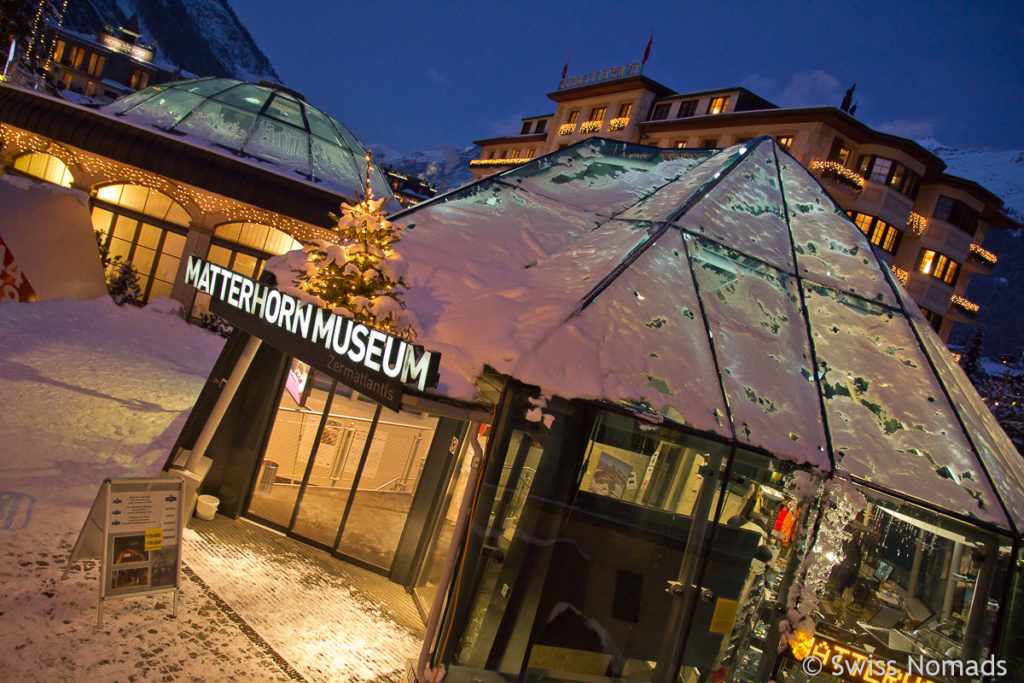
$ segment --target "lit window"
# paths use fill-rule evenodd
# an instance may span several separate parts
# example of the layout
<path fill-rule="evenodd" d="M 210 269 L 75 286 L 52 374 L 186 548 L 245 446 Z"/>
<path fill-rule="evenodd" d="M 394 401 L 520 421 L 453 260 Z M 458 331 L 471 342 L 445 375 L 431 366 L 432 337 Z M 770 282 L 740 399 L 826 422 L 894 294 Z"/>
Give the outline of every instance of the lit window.
<path fill-rule="evenodd" d="M 56 157 L 45 153 L 37 152 L 29 152 L 16 158 L 13 164 L 13 168 L 31 176 L 65 187 L 71 187 L 74 179 L 65 163 Z"/>
<path fill-rule="evenodd" d="M 183 226 L 188 226 L 192 219 L 186 210 L 168 196 L 156 190 L 141 186 L 129 184 L 111 184 L 99 188 L 96 193 L 96 198 L 101 201 L 133 210 L 155 218 Z"/>
<path fill-rule="evenodd" d="M 136 90 L 144 88 L 147 86 L 149 79 L 149 73 L 140 69 L 133 69 L 129 83 L 129 87 Z"/>
<path fill-rule="evenodd" d="M 53 51 L 53 61 L 60 63 L 61 62 L 66 45 L 65 41 L 61 40 L 56 40 Z"/>
<path fill-rule="evenodd" d="M 90 55 L 90 58 L 88 63 L 87 72 L 91 75 L 97 77 L 101 77 L 105 64 L 106 60 L 105 56 L 94 53 Z"/>
<path fill-rule="evenodd" d="M 518 148 L 514 149 L 513 149 L 512 153 L 511 158 L 516 159 L 518 159 L 520 155 L 520 151 Z"/>
<path fill-rule="evenodd" d="M 617 118 L 624 118 L 629 117 L 631 111 L 632 103 L 625 103 L 620 106 L 618 116 Z"/>
<path fill-rule="evenodd" d="M 849 214 L 859 228 L 868 238 L 871 243 L 890 253 L 894 253 L 897 249 L 902 232 L 893 226 L 880 219 L 869 215 L 851 211 Z"/>
<path fill-rule="evenodd" d="M 722 97 L 718 97 L 712 98 L 709 104 L 707 112 L 708 115 L 715 115 L 725 113 L 729 103 L 729 96 L 724 96 Z"/>
<path fill-rule="evenodd" d="M 953 260 L 944 255 L 931 250 L 922 250 L 919 256 L 916 269 L 923 273 L 928 274 L 949 284 L 954 284 L 957 276 L 959 264 Z"/>
<path fill-rule="evenodd" d="M 602 106 L 603 107 L 596 107 L 592 109 L 590 114 L 589 121 L 594 121 L 598 122 L 603 121 L 607 108 Z"/>
<path fill-rule="evenodd" d="M 579 115 L 579 110 L 571 111 L 566 122 L 570 124 L 574 124 L 577 122 Z"/>
<path fill-rule="evenodd" d="M 83 63 L 86 52 L 82 47 L 76 45 L 72 45 L 68 54 L 67 65 L 78 70 Z"/>
<path fill-rule="evenodd" d="M 828 157 L 828 161 L 834 161 L 845 167 L 851 156 L 851 150 L 846 146 L 841 138 L 835 137 L 833 141 Z"/>
<path fill-rule="evenodd" d="M 776 136 L 776 140 L 779 146 L 787 150 L 791 148 L 794 139 L 793 136 L 781 136 Z"/>
<path fill-rule="evenodd" d="M 524 158 L 529 159 L 533 157 L 534 151 L 533 149 L 527 149 L 524 154 Z"/>
<path fill-rule="evenodd" d="M 674 147 L 677 148 L 683 148 L 687 147 L 687 140 L 680 140 L 675 142 Z"/>

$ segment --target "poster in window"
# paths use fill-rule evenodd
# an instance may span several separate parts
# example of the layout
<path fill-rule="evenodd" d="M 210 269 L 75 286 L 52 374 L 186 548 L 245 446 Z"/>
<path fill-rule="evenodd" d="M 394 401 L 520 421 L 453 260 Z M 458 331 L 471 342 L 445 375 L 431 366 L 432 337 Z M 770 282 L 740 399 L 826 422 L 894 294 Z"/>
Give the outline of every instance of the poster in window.
<path fill-rule="evenodd" d="M 591 482 L 589 490 L 593 493 L 610 497 L 617 499 L 621 499 L 625 491 L 632 468 L 629 464 L 605 452 L 602 452 Z"/>

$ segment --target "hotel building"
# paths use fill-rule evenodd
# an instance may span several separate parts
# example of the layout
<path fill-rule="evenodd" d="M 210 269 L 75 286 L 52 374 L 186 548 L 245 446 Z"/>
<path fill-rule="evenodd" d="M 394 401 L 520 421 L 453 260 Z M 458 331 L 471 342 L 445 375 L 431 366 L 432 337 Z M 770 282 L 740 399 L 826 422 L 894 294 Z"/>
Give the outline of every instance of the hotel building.
<path fill-rule="evenodd" d="M 549 154 L 591 136 L 664 148 L 722 148 L 768 134 L 817 177 L 820 183 L 866 235 L 906 287 L 941 338 L 947 340 L 955 323 L 973 324 L 979 307 L 964 297 L 969 277 L 991 274 L 997 257 L 982 246 L 987 229 L 1019 226 L 1003 212 L 1001 199 L 975 182 L 945 173 L 945 162 L 914 141 L 873 130 L 843 110 L 831 106 L 780 108 L 741 86 L 681 94 L 639 73 L 638 64 L 565 79 L 547 96 L 557 104 L 553 113 L 523 118 L 518 134 L 474 141 L 481 147 L 480 158 L 470 163 L 476 179 L 515 167 L 537 156 Z"/>

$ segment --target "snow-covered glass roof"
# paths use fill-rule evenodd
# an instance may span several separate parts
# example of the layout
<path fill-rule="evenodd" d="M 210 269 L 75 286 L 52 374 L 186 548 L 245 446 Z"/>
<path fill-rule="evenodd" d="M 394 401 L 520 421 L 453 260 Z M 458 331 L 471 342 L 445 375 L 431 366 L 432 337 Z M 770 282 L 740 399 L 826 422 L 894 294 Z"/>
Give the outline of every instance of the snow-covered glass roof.
<path fill-rule="evenodd" d="M 102 107 L 101 111 L 178 135 L 192 143 L 228 151 L 246 160 L 259 162 L 282 174 L 302 179 L 349 198 L 363 197 L 367 169 L 366 150 L 344 125 L 309 104 L 294 92 L 269 84 L 252 84 L 224 78 L 199 78 L 148 87 Z M 378 167 L 373 163 L 370 174 L 371 187 L 376 197 L 390 197 L 392 193 Z"/>
<path fill-rule="evenodd" d="M 405 227 L 398 249 L 409 263 L 406 302 L 419 321 L 419 343 L 443 353 L 439 390 L 454 398 L 470 399 L 485 364 L 554 395 L 627 404 L 643 414 L 773 453 L 778 458 L 836 472 L 893 493 L 1020 533 L 1024 528 L 1024 462 L 913 302 L 861 233 L 810 174 L 768 137 L 722 150 L 661 150 L 593 138 L 479 181 L 392 217 Z"/>

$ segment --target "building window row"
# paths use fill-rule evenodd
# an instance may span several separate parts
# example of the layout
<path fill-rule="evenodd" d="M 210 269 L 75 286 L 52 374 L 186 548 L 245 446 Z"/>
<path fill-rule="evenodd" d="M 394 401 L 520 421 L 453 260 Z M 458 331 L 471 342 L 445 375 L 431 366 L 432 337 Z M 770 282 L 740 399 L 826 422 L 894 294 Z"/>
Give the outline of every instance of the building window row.
<path fill-rule="evenodd" d="M 860 158 L 859 169 L 860 175 L 872 182 L 888 185 L 904 195 L 912 199 L 916 198 L 920 186 L 921 176 L 899 163 L 891 159 L 873 155 L 865 155 Z"/>
<path fill-rule="evenodd" d="M 980 217 L 980 213 L 958 200 L 943 195 L 938 198 L 934 212 L 933 217 L 956 226 L 973 237 L 976 233 Z"/>
<path fill-rule="evenodd" d="M 18 156 L 12 164 L 13 168 L 26 174 L 61 186 L 70 188 L 74 180 L 73 176 L 65 163 L 55 156 L 41 152 L 30 152 Z"/>
<path fill-rule="evenodd" d="M 652 107 L 648 120 L 652 121 L 669 119 L 673 103 L 669 102 L 663 102 L 661 103 L 655 103 Z M 730 96 L 714 97 L 709 102 L 708 107 L 705 113 L 708 115 L 714 115 L 725 113 L 729 103 Z M 685 118 L 695 116 L 698 102 L 696 99 L 685 100 L 680 102 L 675 118 Z"/>
<path fill-rule="evenodd" d="M 927 249 L 922 249 L 919 255 L 916 268 L 919 272 L 930 275 L 951 285 L 955 284 L 960 264 L 952 259 L 938 252 Z"/>
<path fill-rule="evenodd" d="M 902 235 L 902 231 L 876 217 L 867 214 L 851 211 L 849 214 L 857 226 L 868 238 L 871 243 L 890 253 L 894 253 L 898 248 Z"/>
<path fill-rule="evenodd" d="M 537 134 L 545 132 L 547 119 L 542 119 L 535 121 L 528 121 L 524 122 L 521 130 L 520 135 Z"/>

